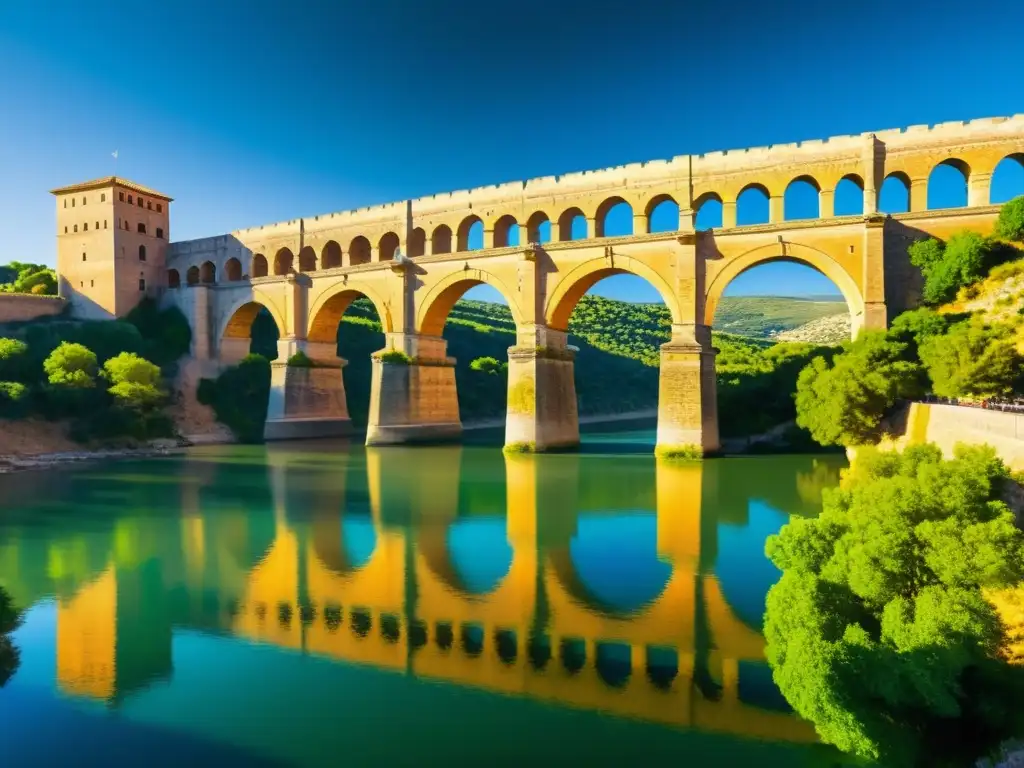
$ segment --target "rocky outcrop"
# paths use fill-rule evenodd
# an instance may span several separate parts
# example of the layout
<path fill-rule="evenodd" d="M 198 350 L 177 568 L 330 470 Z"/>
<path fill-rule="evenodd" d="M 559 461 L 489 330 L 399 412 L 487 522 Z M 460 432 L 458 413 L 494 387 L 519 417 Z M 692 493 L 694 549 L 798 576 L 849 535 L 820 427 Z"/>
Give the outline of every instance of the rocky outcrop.
<path fill-rule="evenodd" d="M 770 338 L 775 341 L 786 342 L 803 342 L 826 345 L 838 344 L 850 339 L 851 331 L 851 322 L 849 313 L 842 313 L 819 318 L 787 331 L 772 334 Z"/>

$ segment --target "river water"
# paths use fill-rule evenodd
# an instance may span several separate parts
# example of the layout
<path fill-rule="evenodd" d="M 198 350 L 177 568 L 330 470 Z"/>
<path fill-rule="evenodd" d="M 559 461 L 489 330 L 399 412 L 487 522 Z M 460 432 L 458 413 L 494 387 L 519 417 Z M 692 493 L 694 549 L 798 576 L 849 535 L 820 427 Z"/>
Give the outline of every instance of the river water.
<path fill-rule="evenodd" d="M 188 455 L 0 477 L 0 583 L 23 614 L 0 667 L 0 716 L 0 762 L 5 766 L 218 765 L 674 765 L 828 765 L 835 756 L 787 706 L 772 682 L 759 631 L 766 592 L 779 574 L 763 555 L 764 540 L 792 517 L 818 514 L 821 489 L 837 484 L 841 456 L 736 457 L 689 465 L 657 461 L 649 455 L 652 431 L 589 434 L 580 454 L 505 457 L 492 445 L 372 449 L 336 442 L 194 449 Z"/>

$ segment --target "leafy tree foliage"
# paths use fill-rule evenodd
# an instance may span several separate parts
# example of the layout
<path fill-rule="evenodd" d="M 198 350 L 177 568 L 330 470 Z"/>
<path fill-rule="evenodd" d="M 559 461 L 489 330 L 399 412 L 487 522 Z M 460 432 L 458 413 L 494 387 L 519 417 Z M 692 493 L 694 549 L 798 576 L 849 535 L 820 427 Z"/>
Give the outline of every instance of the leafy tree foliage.
<path fill-rule="evenodd" d="M 86 389 L 94 387 L 98 368 L 97 358 L 96 354 L 82 344 L 63 342 L 46 359 L 43 364 L 49 383 L 57 386 L 78 389 Z"/>
<path fill-rule="evenodd" d="M 1024 196 L 1019 196 L 1007 202 L 1002 206 L 996 223 L 995 230 L 997 236 L 1012 241 L 1024 242 Z"/>
<path fill-rule="evenodd" d="M 1002 247 L 997 243 L 974 232 L 965 230 L 951 236 L 945 244 L 933 238 L 916 242 L 907 249 L 911 262 L 921 270 L 924 277 L 923 300 L 925 304 L 939 304 L 952 300 L 960 288 L 982 279 L 992 267 L 1009 257 L 1013 250 Z"/>
<path fill-rule="evenodd" d="M 881 437 L 882 421 L 899 399 L 922 395 L 922 372 L 919 364 L 910 353 L 909 345 L 878 331 L 862 333 L 856 341 L 845 345 L 843 353 L 836 356 L 831 367 L 824 357 L 817 357 L 799 373 L 796 390 L 797 424 L 809 431 L 814 439 L 823 445 L 859 445 L 875 443 Z"/>
<path fill-rule="evenodd" d="M 161 310 L 152 298 L 146 297 L 125 317 L 125 321 L 137 329 L 144 345 L 142 350 L 124 350 L 128 351 L 138 351 L 147 359 L 162 367 L 168 366 L 190 352 L 192 334 L 188 320 L 178 307 L 171 307 Z"/>
<path fill-rule="evenodd" d="M 27 386 L 19 382 L 5 381 L 0 381 L 0 417 L 7 418 L 22 418 L 28 411 L 28 399 L 29 391 Z"/>
<path fill-rule="evenodd" d="M 485 356 L 474 359 L 470 364 L 470 369 L 479 372 L 494 375 L 498 375 L 507 372 L 508 364 L 501 362 L 493 357 Z"/>
<path fill-rule="evenodd" d="M 133 353 L 124 352 L 106 361 L 103 366 L 104 376 L 110 383 L 109 393 L 121 404 L 127 407 L 142 410 L 157 405 L 163 401 L 165 394 L 160 388 L 161 376 L 159 367 L 152 363 Z"/>
<path fill-rule="evenodd" d="M 18 262 L 10 262 L 4 270 L 7 276 L 7 281 L 0 284 L 0 293 L 30 293 L 38 295 L 57 295 L 58 289 L 56 274 L 53 270 L 44 265 Z"/>
<path fill-rule="evenodd" d="M 11 338 L 0 338 L 0 380 L 17 381 L 24 381 L 29 375 L 30 368 L 27 344 L 20 340 Z"/>
<path fill-rule="evenodd" d="M 1024 578 L 1024 537 L 1000 497 L 1010 473 L 989 447 L 958 447 L 954 460 L 944 462 L 938 449 L 931 445 L 909 448 L 903 453 L 862 450 L 841 487 L 823 492 L 823 512 L 817 519 L 795 518 L 766 542 L 766 554 L 784 573 L 768 594 L 765 621 L 766 654 L 779 689 L 798 713 L 813 722 L 822 739 L 850 753 L 888 765 L 963 765 L 1019 727 L 1020 671 L 1012 672 L 998 656 L 1004 629 L 980 590 L 1007 586 Z"/>
<path fill-rule="evenodd" d="M 919 354 L 930 378 L 933 393 L 945 397 L 957 398 L 966 397 L 987 398 L 1010 394 L 1019 383 L 1024 369 L 1024 358 L 1017 352 L 1014 329 L 1004 324 L 987 325 L 976 320 L 967 320 L 954 325 L 944 334 L 933 334 L 921 344 Z"/>
<path fill-rule="evenodd" d="M 227 425 L 241 442 L 252 443 L 262 442 L 270 388 L 270 362 L 260 355 L 250 354 L 237 365 L 227 369 L 215 380 L 201 380 L 197 399 L 212 406 L 219 421 Z"/>

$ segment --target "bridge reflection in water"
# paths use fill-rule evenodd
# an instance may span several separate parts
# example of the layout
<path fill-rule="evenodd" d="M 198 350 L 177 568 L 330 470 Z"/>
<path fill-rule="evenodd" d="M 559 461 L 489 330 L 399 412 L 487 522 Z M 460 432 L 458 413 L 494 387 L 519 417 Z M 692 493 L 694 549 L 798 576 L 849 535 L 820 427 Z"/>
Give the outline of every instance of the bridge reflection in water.
<path fill-rule="evenodd" d="M 813 728 L 788 711 L 769 680 L 757 610 L 742 611 L 729 602 L 760 605 L 773 576 L 745 585 L 744 561 L 763 560 L 761 531 L 719 553 L 722 536 L 750 525 L 759 498 L 774 530 L 788 515 L 816 513 L 821 487 L 836 482 L 836 464 L 806 458 L 805 471 L 780 483 L 769 458 L 748 460 L 746 469 L 713 461 L 685 464 L 619 457 L 509 456 L 457 446 L 422 451 L 400 447 L 362 449 L 330 455 L 284 444 L 267 449 L 268 478 L 247 459 L 197 454 L 181 462 L 173 480 L 182 498 L 168 497 L 167 485 L 119 484 L 117 476 L 92 476 L 92 498 L 137 493 L 136 508 L 149 507 L 147 516 L 113 522 L 106 562 L 79 564 L 75 577 L 57 584 L 57 684 L 67 694 L 113 702 L 172 673 L 172 628 L 183 627 L 231 635 L 315 655 L 500 693 L 663 724 L 780 741 L 815 741 Z M 48 588 L 22 566 L 12 589 L 23 606 Z M 67 559 L 82 542 L 49 543 L 49 579 L 55 560 Z M 0 575 L 9 575 L 14 540 L 0 546 Z M 606 468 L 580 478 L 580 462 L 607 462 Z"/>

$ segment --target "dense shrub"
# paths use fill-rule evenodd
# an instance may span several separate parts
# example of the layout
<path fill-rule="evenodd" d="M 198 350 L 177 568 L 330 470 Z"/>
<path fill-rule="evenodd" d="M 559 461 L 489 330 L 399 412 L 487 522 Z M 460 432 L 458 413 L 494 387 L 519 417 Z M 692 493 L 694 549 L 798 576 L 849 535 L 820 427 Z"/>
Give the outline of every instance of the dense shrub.
<path fill-rule="evenodd" d="M 31 373 L 30 359 L 28 355 L 28 347 L 24 342 L 17 339 L 5 338 L 0 338 L 0 380 L 11 381 L 26 381 L 30 379 Z"/>
<path fill-rule="evenodd" d="M 976 320 L 966 320 L 953 326 L 944 334 L 933 334 L 920 345 L 919 354 L 930 378 L 932 391 L 939 396 L 954 398 L 971 397 L 984 399 L 1010 394 L 1020 382 L 1024 366 L 1024 359 L 1017 351 L 1013 328 L 1002 324 L 987 325 Z"/>
<path fill-rule="evenodd" d="M 945 244 L 933 238 L 916 242 L 907 249 L 911 262 L 921 269 L 924 279 L 922 299 L 925 304 L 933 305 L 953 301 L 960 289 L 984 278 L 992 268 L 1001 263 L 1019 256 L 1019 252 L 1014 248 L 998 241 L 986 238 L 974 232 L 965 230 L 954 234 Z"/>
<path fill-rule="evenodd" d="M 487 356 L 474 359 L 470 364 L 471 370 L 487 374 L 496 375 L 502 374 L 507 372 L 508 364 L 500 361 L 493 357 Z"/>
<path fill-rule="evenodd" d="M 901 453 L 860 452 L 842 487 L 823 492 L 823 513 L 816 519 L 795 518 L 766 542 L 766 553 L 783 575 L 768 593 L 764 629 L 767 656 L 776 684 L 799 715 L 813 722 L 821 738 L 848 752 L 889 765 L 924 766 L 965 765 L 1020 726 L 1021 669 L 1011 670 L 998 656 L 1005 630 L 980 590 L 1014 584 L 1024 577 L 1022 538 L 1011 511 L 999 500 L 1010 475 L 990 448 L 958 448 L 954 461 L 944 461 L 935 446 L 918 446 Z"/>
<path fill-rule="evenodd" d="M 995 227 L 996 235 L 1009 240 L 1024 242 L 1024 196 L 1019 196 L 1005 203 L 1001 208 Z"/>
<path fill-rule="evenodd" d="M 144 357 L 162 367 L 167 366 L 189 353 L 192 339 L 191 329 L 185 315 L 176 307 L 171 307 L 161 310 L 152 298 L 145 297 L 124 319 L 137 329 L 144 343 Z"/>
<path fill-rule="evenodd" d="M 314 361 L 305 354 L 301 349 L 288 358 L 286 366 L 300 368 L 310 368 L 314 367 Z"/>
<path fill-rule="evenodd" d="M 123 353 L 106 361 L 103 367 L 103 375 L 110 383 L 109 392 L 120 405 L 137 410 L 150 409 L 163 401 L 166 395 L 161 388 L 161 374 L 158 366 L 132 353 Z"/>
<path fill-rule="evenodd" d="M 47 375 L 50 384 L 64 388 L 87 389 L 95 386 L 95 379 L 98 368 L 96 354 L 82 344 L 62 342 L 47 358 L 43 364 L 43 368 Z"/>
<path fill-rule="evenodd" d="M 808 430 L 816 441 L 823 445 L 859 445 L 875 443 L 881 437 L 884 418 L 900 399 L 923 395 L 923 377 L 920 365 L 914 357 L 908 344 L 877 331 L 862 333 L 857 340 L 846 345 L 842 354 L 836 356 L 831 365 L 822 357 L 816 358 L 799 373 L 796 390 L 797 424 Z"/>
<path fill-rule="evenodd" d="M 30 293 L 38 295 L 56 295 L 58 291 L 57 279 L 54 270 L 44 265 L 16 262 L 10 262 L 3 270 L 3 274 L 0 278 L 0 293 Z"/>
<path fill-rule="evenodd" d="M 211 386 L 200 381 L 201 394 L 197 392 L 197 396 L 211 405 L 215 412 L 217 419 L 229 427 L 240 442 L 255 443 L 262 442 L 270 388 L 270 365 L 268 360 L 260 355 L 250 354 L 237 365 L 226 369 Z"/>
<path fill-rule="evenodd" d="M 0 381 L 0 418 L 21 418 L 27 415 L 30 406 L 29 391 L 27 386 L 21 382 Z"/>

